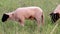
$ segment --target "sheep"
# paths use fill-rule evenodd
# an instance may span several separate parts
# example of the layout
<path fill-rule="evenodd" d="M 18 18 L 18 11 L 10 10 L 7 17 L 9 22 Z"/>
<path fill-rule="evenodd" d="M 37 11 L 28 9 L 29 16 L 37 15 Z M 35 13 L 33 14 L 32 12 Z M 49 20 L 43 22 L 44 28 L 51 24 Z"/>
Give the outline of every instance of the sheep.
<path fill-rule="evenodd" d="M 60 17 L 60 5 L 58 5 L 54 11 L 50 14 L 52 22 L 53 23 L 57 21 Z"/>
<path fill-rule="evenodd" d="M 23 7 L 21 8 L 17 8 L 17 9 L 13 11 L 8 13 L 4 13 L 2 17 L 2 22 L 4 22 L 8 20 L 8 19 L 13 20 L 19 22 L 21 26 L 24 26 L 24 23 L 25 19 L 33 19 L 37 21 L 37 23 L 38 27 L 41 23 L 44 24 L 44 18 L 42 9 L 38 7 Z"/>

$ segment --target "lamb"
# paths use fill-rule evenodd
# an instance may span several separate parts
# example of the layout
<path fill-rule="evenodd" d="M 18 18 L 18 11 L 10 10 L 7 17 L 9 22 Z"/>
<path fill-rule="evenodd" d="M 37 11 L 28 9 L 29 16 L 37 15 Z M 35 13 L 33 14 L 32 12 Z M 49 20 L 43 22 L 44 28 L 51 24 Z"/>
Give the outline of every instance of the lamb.
<path fill-rule="evenodd" d="M 17 21 L 18 22 L 19 22 L 21 26 L 24 26 L 24 23 L 25 19 L 33 19 L 37 21 L 37 25 L 39 26 L 42 22 L 43 25 L 44 22 L 44 18 L 42 9 L 38 7 L 24 7 L 20 8 L 17 8 L 17 9 L 13 11 L 8 13 L 4 13 L 2 17 L 2 22 L 4 22 L 8 20 L 8 19 Z"/>
<path fill-rule="evenodd" d="M 53 23 L 57 21 L 60 17 L 60 5 L 58 5 L 54 11 L 50 14 L 52 22 Z"/>

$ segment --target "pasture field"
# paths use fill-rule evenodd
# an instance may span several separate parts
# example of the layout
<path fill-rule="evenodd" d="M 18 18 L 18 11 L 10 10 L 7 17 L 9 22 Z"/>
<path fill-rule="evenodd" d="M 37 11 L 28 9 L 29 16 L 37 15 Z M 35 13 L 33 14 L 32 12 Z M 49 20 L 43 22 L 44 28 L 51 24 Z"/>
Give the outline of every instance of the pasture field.
<path fill-rule="evenodd" d="M 0 34 L 50 34 L 55 25 L 55 24 L 52 23 L 50 17 L 50 15 L 49 14 L 55 9 L 58 4 L 60 4 L 60 0 L 0 0 Z M 45 21 L 44 26 L 41 27 L 39 32 L 38 33 L 37 28 L 36 21 L 32 20 L 34 21 L 28 20 L 25 21 L 25 26 L 23 27 L 20 26 L 18 22 L 10 20 L 9 20 L 4 23 L 1 21 L 2 15 L 7 12 L 11 12 L 17 8 L 22 7 L 26 7 L 29 6 L 27 7 L 32 6 L 37 6 L 41 8 L 42 8 L 44 15 Z M 54 31 L 53 34 L 60 34 L 60 24 L 58 24 L 58 25 Z M 57 23 L 59 23 L 60 21 L 59 19 Z"/>

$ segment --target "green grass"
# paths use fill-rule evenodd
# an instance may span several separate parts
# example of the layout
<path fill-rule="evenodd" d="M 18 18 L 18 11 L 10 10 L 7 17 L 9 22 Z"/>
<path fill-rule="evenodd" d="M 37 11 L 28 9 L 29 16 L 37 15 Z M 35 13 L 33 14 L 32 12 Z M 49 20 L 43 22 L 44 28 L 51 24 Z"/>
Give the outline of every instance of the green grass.
<path fill-rule="evenodd" d="M 60 0 L 0 0 L 0 34 L 50 34 L 50 33 L 54 27 L 55 25 L 56 24 L 51 24 L 51 20 L 49 14 L 55 9 L 58 4 L 60 4 Z M 38 32 L 37 29 L 36 22 L 35 21 L 27 20 L 25 22 L 25 26 L 23 27 L 20 26 L 18 22 L 10 20 L 6 21 L 8 22 L 3 23 L 1 20 L 3 14 L 7 12 L 11 12 L 17 8 L 20 7 L 27 7 L 28 6 L 37 6 L 41 7 L 44 13 L 45 21 L 45 23 L 43 27 L 39 29 L 41 30 Z M 54 34 L 60 34 L 60 25 L 58 25 L 58 26 L 53 33 Z M 59 20 L 58 23 L 60 22 Z M 35 23 L 34 24 L 34 22 L 35 22 Z"/>

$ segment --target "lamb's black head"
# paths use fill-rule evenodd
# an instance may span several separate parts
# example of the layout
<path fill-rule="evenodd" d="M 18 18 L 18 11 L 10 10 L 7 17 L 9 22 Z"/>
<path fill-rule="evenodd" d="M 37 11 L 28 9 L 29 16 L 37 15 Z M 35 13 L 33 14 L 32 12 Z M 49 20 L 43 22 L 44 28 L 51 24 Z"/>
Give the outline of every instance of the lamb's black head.
<path fill-rule="evenodd" d="M 8 21 L 7 20 L 9 17 L 9 15 L 5 14 L 3 14 L 2 18 L 2 22 Z"/>
<path fill-rule="evenodd" d="M 51 13 L 50 16 L 53 23 L 55 22 L 60 18 L 59 13 Z"/>

